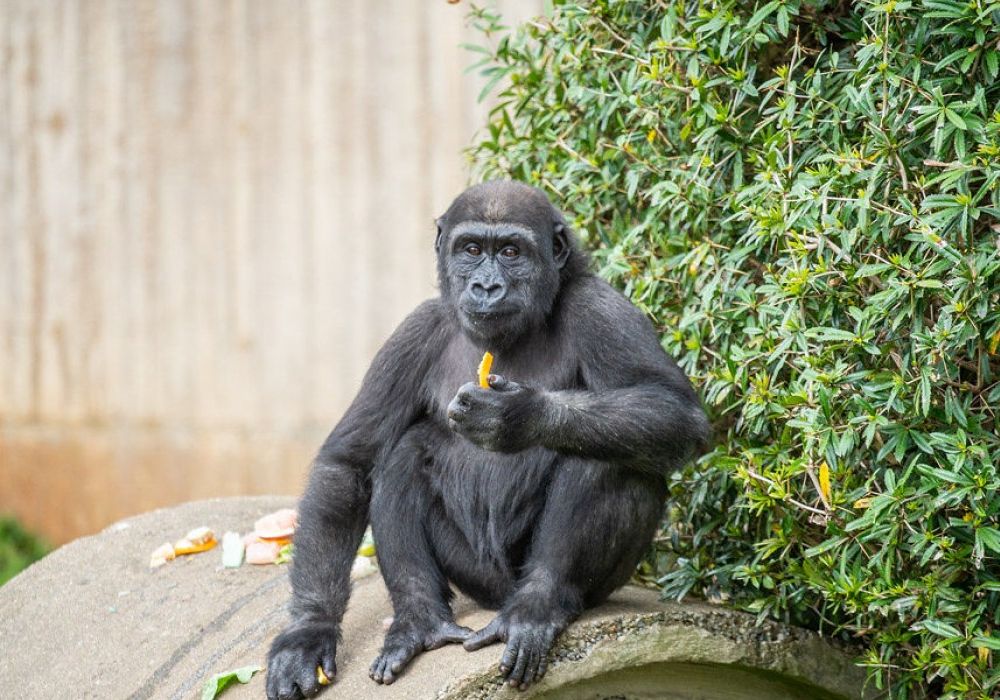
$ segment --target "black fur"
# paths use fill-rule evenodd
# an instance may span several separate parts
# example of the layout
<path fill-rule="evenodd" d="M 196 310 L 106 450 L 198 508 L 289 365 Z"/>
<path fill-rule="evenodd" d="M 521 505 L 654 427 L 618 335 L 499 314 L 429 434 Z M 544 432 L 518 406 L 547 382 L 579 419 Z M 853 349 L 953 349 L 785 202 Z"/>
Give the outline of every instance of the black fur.
<path fill-rule="evenodd" d="M 371 520 L 380 564 L 395 609 L 394 621 L 369 675 L 378 683 L 391 683 L 417 653 L 458 641 L 470 650 L 498 641 L 506 642 L 499 669 L 511 684 L 523 689 L 546 673 L 546 655 L 557 636 L 586 607 L 595 605 L 627 581 L 655 532 L 666 491 L 664 475 L 691 458 L 705 442 L 709 426 L 687 378 L 664 352 L 648 319 L 622 296 L 586 270 L 588 262 L 559 213 L 539 190 L 514 182 L 491 182 L 466 190 L 439 220 L 437 240 L 440 298 L 423 303 L 401 325 L 377 355 L 353 404 L 321 448 L 301 503 L 292 578 L 292 624 L 272 643 L 267 688 L 269 698 L 293 698 L 317 693 L 316 665 L 333 677 L 336 639 L 349 594 L 349 571 L 364 528 Z M 450 606 L 453 586 L 500 613 L 478 633 L 454 624 Z M 488 391 L 470 381 L 485 349 L 497 356 Z"/>

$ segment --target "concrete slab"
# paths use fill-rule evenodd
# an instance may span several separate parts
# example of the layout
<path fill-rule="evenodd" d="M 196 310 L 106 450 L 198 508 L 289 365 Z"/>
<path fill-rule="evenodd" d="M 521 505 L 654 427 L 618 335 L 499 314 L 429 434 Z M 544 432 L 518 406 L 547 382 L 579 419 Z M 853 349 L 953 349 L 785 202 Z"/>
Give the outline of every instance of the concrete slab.
<path fill-rule="evenodd" d="M 220 535 L 226 530 L 249 531 L 259 516 L 294 502 L 285 496 L 206 500 L 141 515 L 60 548 L 0 589 L 0 698 L 106 698 L 135 700 L 197 698 L 206 679 L 216 673 L 251 664 L 264 665 L 268 644 L 286 623 L 289 590 L 287 566 L 222 568 L 220 549 L 175 560 L 155 571 L 148 568 L 149 553 L 161 542 L 176 539 L 195 526 L 208 525 Z M 588 613 L 561 638 L 545 681 L 524 694 L 502 686 L 495 669 L 502 649 L 497 645 L 471 654 L 454 645 L 419 656 L 395 684 L 383 687 L 369 681 L 366 670 L 382 644 L 382 620 L 392 612 L 380 575 L 357 581 L 346 617 L 338 659 L 339 677 L 323 696 L 333 698 L 608 698 L 859 698 L 864 675 L 843 651 L 814 634 L 770 622 L 758 627 L 750 616 L 711 606 L 662 604 L 654 592 L 629 587 L 616 594 L 608 604 Z M 475 628 L 486 624 L 494 615 L 460 597 L 455 606 L 459 622 Z M 264 697 L 262 672 L 247 685 L 230 687 L 222 696 L 229 699 Z"/>

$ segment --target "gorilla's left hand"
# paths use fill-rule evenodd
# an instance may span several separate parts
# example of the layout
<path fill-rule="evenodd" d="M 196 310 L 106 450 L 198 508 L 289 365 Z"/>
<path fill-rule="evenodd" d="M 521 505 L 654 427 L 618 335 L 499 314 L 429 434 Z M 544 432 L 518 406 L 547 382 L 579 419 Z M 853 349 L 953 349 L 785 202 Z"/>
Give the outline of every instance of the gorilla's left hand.
<path fill-rule="evenodd" d="M 491 451 L 516 452 L 538 444 L 546 415 L 546 403 L 543 393 L 535 389 L 518 384 L 499 375 L 489 375 L 490 389 L 485 389 L 472 382 L 463 385 L 449 405 L 447 411 L 449 425 L 452 429 L 480 447 Z"/>

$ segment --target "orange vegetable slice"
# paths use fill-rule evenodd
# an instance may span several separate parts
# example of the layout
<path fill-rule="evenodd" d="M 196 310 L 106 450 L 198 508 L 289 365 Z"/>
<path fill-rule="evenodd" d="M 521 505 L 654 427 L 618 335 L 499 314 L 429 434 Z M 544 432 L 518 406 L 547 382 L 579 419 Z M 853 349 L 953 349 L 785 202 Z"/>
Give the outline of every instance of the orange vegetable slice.
<path fill-rule="evenodd" d="M 174 551 L 176 555 L 187 555 L 206 551 L 212 549 L 218 544 L 214 537 L 200 543 L 194 543 L 187 539 L 181 539 L 174 544 Z"/>
<path fill-rule="evenodd" d="M 494 357 L 490 352 L 485 352 L 485 353 L 478 368 L 478 377 L 480 386 L 485 389 L 489 389 L 488 378 L 490 374 Z"/>

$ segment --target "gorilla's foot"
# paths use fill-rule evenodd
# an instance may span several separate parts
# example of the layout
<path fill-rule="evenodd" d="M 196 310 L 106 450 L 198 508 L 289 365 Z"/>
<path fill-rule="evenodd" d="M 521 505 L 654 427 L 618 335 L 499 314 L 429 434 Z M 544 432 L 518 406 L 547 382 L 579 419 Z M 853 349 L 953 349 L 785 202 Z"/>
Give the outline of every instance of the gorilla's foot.
<path fill-rule="evenodd" d="M 368 675 L 376 682 L 382 684 L 391 684 L 415 656 L 421 652 L 436 649 L 448 643 L 462 643 L 473 633 L 471 629 L 458 625 L 452 621 L 442 621 L 425 625 L 417 623 L 403 623 L 397 627 L 395 623 L 387 635 L 381 652 L 371 665 Z"/>
<path fill-rule="evenodd" d="M 548 661 L 547 656 L 556 638 L 566 626 L 555 622 L 531 622 L 511 621 L 501 613 L 487 626 L 471 635 L 464 643 L 464 648 L 469 651 L 473 651 L 498 641 L 506 641 L 506 647 L 499 665 L 499 672 L 506 678 L 509 685 L 524 691 L 532 682 L 540 680 L 546 672 Z"/>

